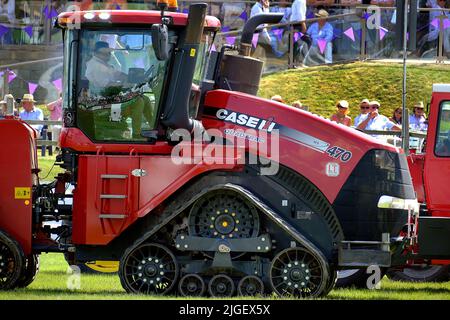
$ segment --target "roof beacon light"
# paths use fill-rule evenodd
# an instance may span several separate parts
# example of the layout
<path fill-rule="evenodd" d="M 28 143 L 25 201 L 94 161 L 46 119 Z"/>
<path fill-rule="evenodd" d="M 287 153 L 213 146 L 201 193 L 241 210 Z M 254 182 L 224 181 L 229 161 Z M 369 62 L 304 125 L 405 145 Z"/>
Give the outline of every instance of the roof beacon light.
<path fill-rule="evenodd" d="M 177 11 L 178 7 L 178 5 L 177 0 L 168 0 L 168 10 L 173 12 Z"/>
<path fill-rule="evenodd" d="M 169 5 L 169 0 L 157 0 L 157 7 L 161 9 L 161 10 L 165 10 Z"/>

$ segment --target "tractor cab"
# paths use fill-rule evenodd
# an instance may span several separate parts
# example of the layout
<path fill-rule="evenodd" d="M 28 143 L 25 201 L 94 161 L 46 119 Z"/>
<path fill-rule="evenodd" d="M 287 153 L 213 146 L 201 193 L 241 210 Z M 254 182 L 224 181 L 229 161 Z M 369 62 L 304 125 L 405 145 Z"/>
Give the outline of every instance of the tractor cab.
<path fill-rule="evenodd" d="M 190 15 L 164 11 L 85 11 L 64 13 L 58 17 L 57 24 L 64 32 L 64 108 L 65 136 L 75 134 L 85 140 L 94 143 L 124 143 L 131 144 L 154 143 L 161 133 L 161 123 L 175 123 L 183 127 L 190 127 L 189 123 L 179 123 L 178 111 L 187 112 L 192 120 L 197 116 L 199 86 L 206 68 L 209 51 L 215 33 L 220 27 L 220 22 L 214 17 L 205 17 L 202 6 L 194 6 Z"/>

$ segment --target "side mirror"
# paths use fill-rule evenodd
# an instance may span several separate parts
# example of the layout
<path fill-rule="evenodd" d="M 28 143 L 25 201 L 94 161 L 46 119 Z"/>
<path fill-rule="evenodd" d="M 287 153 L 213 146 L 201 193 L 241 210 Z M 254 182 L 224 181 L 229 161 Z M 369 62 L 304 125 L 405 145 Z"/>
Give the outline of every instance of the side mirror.
<path fill-rule="evenodd" d="M 152 42 L 153 48 L 156 56 L 158 60 L 163 61 L 167 60 L 169 57 L 169 48 L 168 29 L 166 25 L 162 24 L 154 24 L 151 28 Z"/>

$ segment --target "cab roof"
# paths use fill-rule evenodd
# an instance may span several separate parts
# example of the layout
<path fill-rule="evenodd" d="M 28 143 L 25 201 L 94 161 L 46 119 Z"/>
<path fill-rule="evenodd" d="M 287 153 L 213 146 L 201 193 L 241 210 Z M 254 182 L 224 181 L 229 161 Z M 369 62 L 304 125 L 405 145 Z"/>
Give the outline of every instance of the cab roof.
<path fill-rule="evenodd" d="M 161 21 L 161 12 L 153 10 L 94 10 L 90 11 L 84 11 L 64 12 L 59 15 L 57 19 L 57 25 L 63 28 L 73 27 L 76 23 L 93 25 L 98 24 L 124 24 L 128 25 L 132 24 L 137 25 L 148 25 L 162 22 Z M 164 11 L 164 15 L 172 18 L 171 26 L 187 26 L 188 14 L 183 13 Z M 205 28 L 212 31 L 218 31 L 220 28 L 220 22 L 216 17 L 210 16 L 205 16 Z"/>

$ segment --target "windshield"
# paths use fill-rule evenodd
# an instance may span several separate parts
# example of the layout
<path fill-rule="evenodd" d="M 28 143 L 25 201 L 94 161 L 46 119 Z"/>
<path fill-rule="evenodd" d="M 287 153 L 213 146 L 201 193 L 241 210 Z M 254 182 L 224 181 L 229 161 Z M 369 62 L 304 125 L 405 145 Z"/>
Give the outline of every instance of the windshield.
<path fill-rule="evenodd" d="M 158 61 L 155 56 L 150 31 L 122 30 L 118 31 L 104 30 L 83 30 L 81 34 L 77 105 L 77 124 L 92 140 L 129 141 L 146 141 L 143 132 L 154 129 L 156 125 L 156 120 L 168 61 Z"/>

